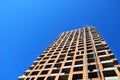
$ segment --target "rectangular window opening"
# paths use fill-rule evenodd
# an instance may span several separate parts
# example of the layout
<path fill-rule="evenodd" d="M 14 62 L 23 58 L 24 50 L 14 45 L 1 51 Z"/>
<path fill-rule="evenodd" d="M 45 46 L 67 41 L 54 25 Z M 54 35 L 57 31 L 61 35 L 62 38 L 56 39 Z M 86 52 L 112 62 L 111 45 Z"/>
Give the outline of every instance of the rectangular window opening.
<path fill-rule="evenodd" d="M 58 57 L 56 56 L 52 56 L 51 59 Z"/>
<path fill-rule="evenodd" d="M 89 53 L 93 52 L 93 50 L 87 50 L 87 53 Z"/>
<path fill-rule="evenodd" d="M 53 60 L 49 60 L 48 64 L 49 63 L 53 63 L 55 61 Z"/>
<path fill-rule="evenodd" d="M 76 59 L 82 59 L 83 57 L 81 54 L 80 56 L 76 56 Z"/>
<path fill-rule="evenodd" d="M 87 59 L 88 63 L 90 63 L 95 62 L 94 58 L 89 58 Z"/>
<path fill-rule="evenodd" d="M 94 57 L 93 54 L 89 54 L 88 53 L 87 58 L 93 58 Z"/>
<path fill-rule="evenodd" d="M 41 72 L 41 75 L 47 74 L 48 72 L 48 70 L 45 70 Z"/>
<path fill-rule="evenodd" d="M 108 56 L 105 57 L 100 57 L 100 61 L 104 61 L 112 59 Z"/>
<path fill-rule="evenodd" d="M 43 60 L 45 60 L 49 58 L 50 57 L 44 57 Z"/>
<path fill-rule="evenodd" d="M 61 67 L 61 63 L 57 64 L 55 64 L 54 67 L 60 68 Z"/>
<path fill-rule="evenodd" d="M 66 68 L 62 70 L 62 73 L 69 74 L 70 72 L 70 68 Z"/>
<path fill-rule="evenodd" d="M 106 53 L 104 52 L 98 52 L 98 56 L 102 55 L 106 55 Z"/>
<path fill-rule="evenodd" d="M 117 75 L 114 70 L 109 70 L 111 71 L 103 71 L 104 77 L 111 77 L 109 76 L 113 77 L 111 76 L 117 76 Z"/>
<path fill-rule="evenodd" d="M 89 73 L 88 74 L 88 78 L 98 78 L 97 72 L 91 72 Z"/>
<path fill-rule="evenodd" d="M 83 67 L 74 67 L 74 71 L 82 71 L 83 69 Z"/>
<path fill-rule="evenodd" d="M 90 71 L 94 71 L 92 70 L 96 69 L 96 65 L 88 65 L 88 70 Z"/>
<path fill-rule="evenodd" d="M 83 74 L 73 74 L 72 80 L 74 80 L 83 79 Z"/>
<path fill-rule="evenodd" d="M 73 60 L 73 57 L 68 57 L 67 60 Z"/>
<path fill-rule="evenodd" d="M 74 56 L 74 53 L 69 53 L 68 56 Z"/>
<path fill-rule="evenodd" d="M 51 68 L 52 65 L 46 65 L 45 68 Z"/>
<path fill-rule="evenodd" d="M 65 66 L 69 66 L 72 65 L 72 62 L 69 62 L 65 63 Z"/>
<path fill-rule="evenodd" d="M 35 71 L 30 74 L 32 75 L 37 75 L 39 71 Z"/>
<path fill-rule="evenodd" d="M 37 80 L 44 80 L 45 77 L 38 77 Z"/>
<path fill-rule="evenodd" d="M 107 63 L 104 63 L 102 64 L 103 68 L 114 67 L 114 64 L 111 62 Z"/>
<path fill-rule="evenodd" d="M 59 69 L 55 69 L 57 70 L 53 70 L 52 73 L 59 73 Z"/>
<path fill-rule="evenodd" d="M 55 80 L 55 76 L 50 76 L 46 79 L 49 80 Z"/>
<path fill-rule="evenodd" d="M 63 57 L 62 59 L 58 59 L 57 62 L 58 63 L 64 61 Z"/>
<path fill-rule="evenodd" d="M 63 75 L 59 76 L 59 79 L 57 80 L 68 80 L 68 75 Z"/>
<path fill-rule="evenodd" d="M 83 61 L 75 61 L 75 65 L 83 64 Z"/>
<path fill-rule="evenodd" d="M 40 64 L 43 64 L 47 61 L 41 61 Z"/>
<path fill-rule="evenodd" d="M 64 58 L 66 56 L 64 55 L 60 55 L 59 59 L 60 58 Z"/>

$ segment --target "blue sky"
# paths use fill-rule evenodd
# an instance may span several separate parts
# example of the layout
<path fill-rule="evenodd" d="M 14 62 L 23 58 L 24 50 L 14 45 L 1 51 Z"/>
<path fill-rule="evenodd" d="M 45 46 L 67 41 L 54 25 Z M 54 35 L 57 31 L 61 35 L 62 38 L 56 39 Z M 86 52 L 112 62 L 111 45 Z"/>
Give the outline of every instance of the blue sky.
<path fill-rule="evenodd" d="M 83 27 L 84 24 L 92 25 L 96 26 L 99 31 L 110 47 L 115 55 L 115 57 L 119 59 L 120 62 L 120 47 L 119 49 L 120 41 L 120 0 L 0 0 L 0 73 L 0 80 L 17 80 L 18 76 L 23 74 L 23 73 L 32 63 L 43 50 L 48 47 L 50 43 L 52 43 L 57 36 L 62 32 L 70 30 L 77 29 Z"/>

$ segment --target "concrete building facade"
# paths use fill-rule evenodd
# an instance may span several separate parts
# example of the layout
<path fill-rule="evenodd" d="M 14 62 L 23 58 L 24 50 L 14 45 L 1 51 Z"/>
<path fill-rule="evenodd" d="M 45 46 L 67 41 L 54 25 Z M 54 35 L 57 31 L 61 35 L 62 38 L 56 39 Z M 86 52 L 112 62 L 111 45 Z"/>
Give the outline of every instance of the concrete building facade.
<path fill-rule="evenodd" d="M 28 70 L 26 70 L 22 76 L 18 77 L 18 80 L 120 80 L 120 66 L 116 58 L 114 58 L 114 54 L 111 51 L 111 50 L 106 43 L 100 34 L 96 29 L 96 28 L 92 26 L 88 26 L 88 27 L 83 28 L 66 32 L 64 32 L 61 34 L 59 36 L 41 55 L 37 57 L 37 60 L 32 63 L 34 64 L 30 66 Z"/>

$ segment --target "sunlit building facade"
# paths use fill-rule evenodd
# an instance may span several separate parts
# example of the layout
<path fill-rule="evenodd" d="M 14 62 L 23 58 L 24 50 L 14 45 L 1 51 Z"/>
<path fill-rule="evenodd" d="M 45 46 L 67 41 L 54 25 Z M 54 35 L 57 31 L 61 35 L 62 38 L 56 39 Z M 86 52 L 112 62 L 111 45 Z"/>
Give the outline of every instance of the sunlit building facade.
<path fill-rule="evenodd" d="M 29 68 L 30 69 L 26 70 L 22 76 L 18 77 L 18 80 L 120 80 L 120 65 L 118 65 L 118 62 L 116 58 L 114 58 L 114 54 L 111 51 L 111 50 L 106 43 L 102 37 L 96 29 L 96 28 L 92 26 L 88 26 L 88 27 L 83 28 L 66 32 L 64 32 L 61 34 L 59 36 L 44 52 L 39 56 L 37 58 Z"/>

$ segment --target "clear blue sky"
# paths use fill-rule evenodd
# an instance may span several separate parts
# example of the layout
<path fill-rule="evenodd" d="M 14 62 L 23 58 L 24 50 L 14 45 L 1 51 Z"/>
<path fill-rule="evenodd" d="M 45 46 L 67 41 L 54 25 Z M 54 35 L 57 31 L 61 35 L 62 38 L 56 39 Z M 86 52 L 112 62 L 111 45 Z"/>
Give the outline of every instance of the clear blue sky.
<path fill-rule="evenodd" d="M 23 73 L 32 63 L 43 50 L 45 50 L 52 41 L 62 32 L 66 31 L 83 27 L 84 24 L 87 24 L 96 26 L 99 31 L 106 41 L 112 50 L 115 55 L 119 60 L 120 61 L 120 31 L 120 0 L 0 0 L 0 80 L 17 80 L 18 76 L 23 74 Z"/>

